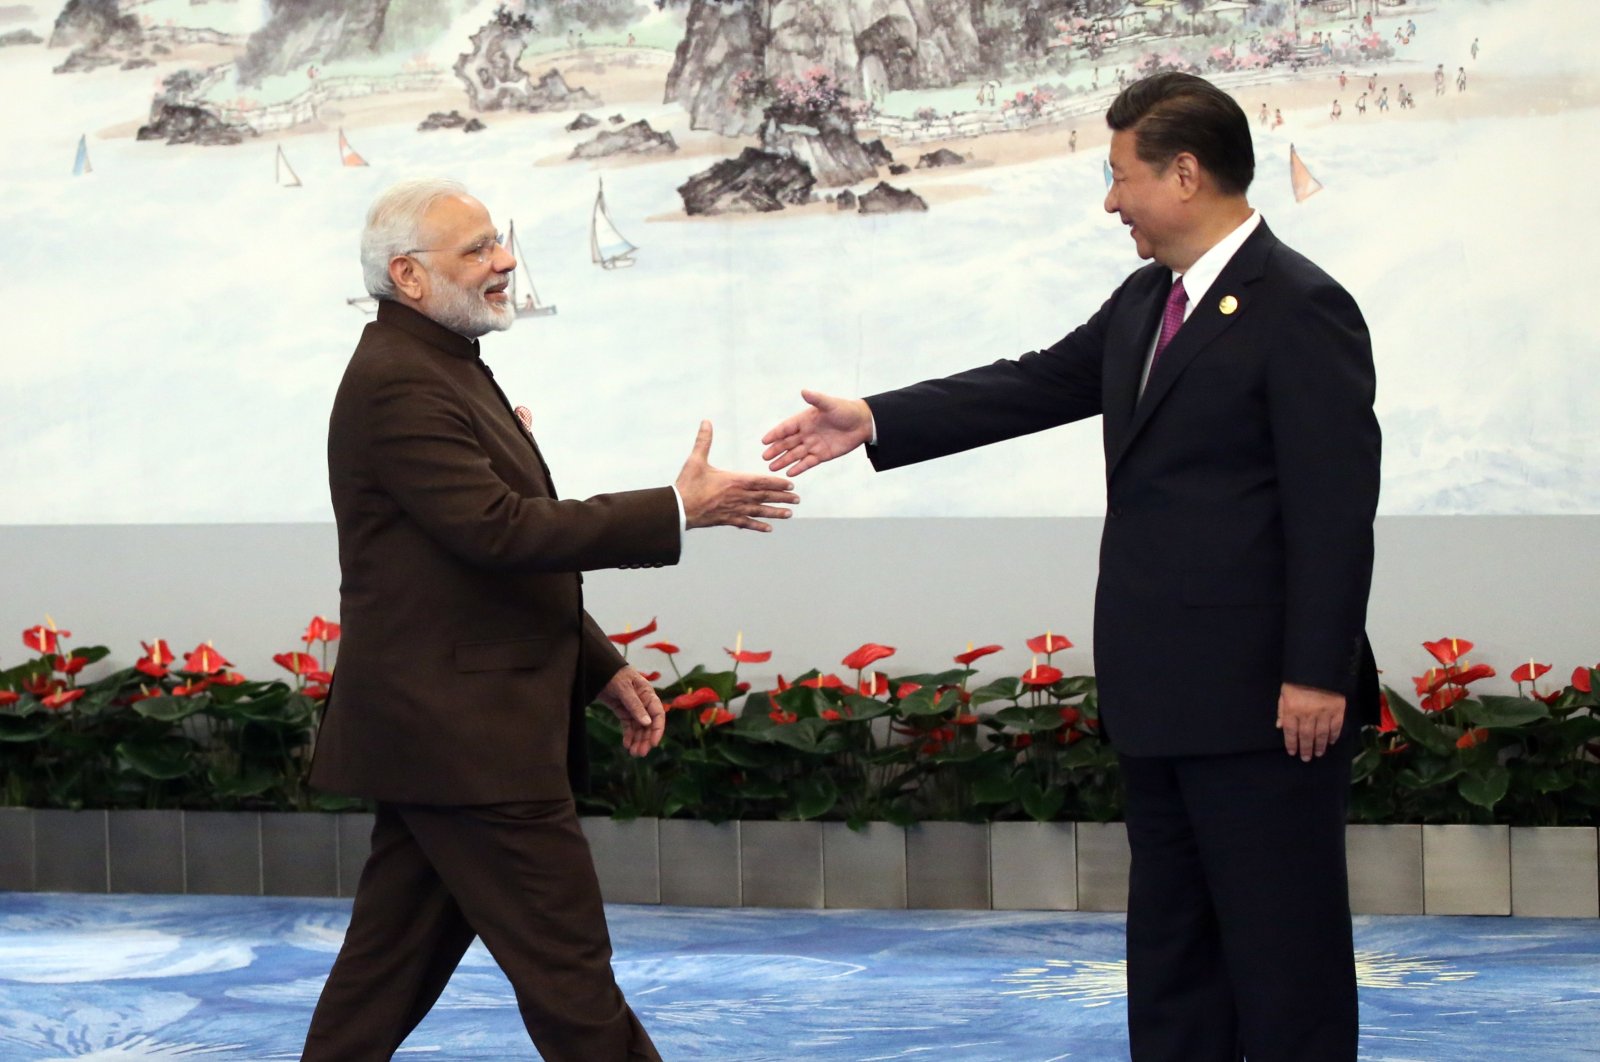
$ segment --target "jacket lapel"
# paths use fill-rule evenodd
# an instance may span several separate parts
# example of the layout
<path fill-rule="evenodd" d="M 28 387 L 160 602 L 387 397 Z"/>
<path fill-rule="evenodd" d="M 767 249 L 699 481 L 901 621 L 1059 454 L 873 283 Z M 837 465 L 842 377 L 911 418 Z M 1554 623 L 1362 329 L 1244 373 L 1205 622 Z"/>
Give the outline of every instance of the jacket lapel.
<path fill-rule="evenodd" d="M 1262 276 L 1266 261 L 1277 242 L 1263 221 L 1236 252 L 1157 360 L 1142 395 L 1137 394 L 1138 380 L 1153 332 L 1144 328 L 1135 356 L 1119 359 L 1124 363 L 1134 365 L 1133 386 L 1136 396 L 1127 430 L 1119 435 L 1116 451 L 1107 453 L 1108 476 L 1182 376 L 1185 369 L 1252 308 L 1251 286 Z M 1222 299 L 1231 295 L 1235 302 L 1228 314 L 1221 311 Z M 1163 306 L 1170 285 L 1159 290 Z M 1147 311 L 1141 319 L 1150 320 Z M 1111 408 L 1108 395 L 1107 411 Z"/>
<path fill-rule="evenodd" d="M 1125 309 L 1115 316 L 1112 333 L 1107 341 L 1108 356 L 1103 367 L 1103 385 L 1102 412 L 1108 459 L 1121 449 L 1132 427 L 1144 357 L 1159 321 L 1170 285 L 1167 281 L 1170 272 L 1163 267 L 1151 266 L 1137 279 L 1141 286 L 1132 291 Z"/>

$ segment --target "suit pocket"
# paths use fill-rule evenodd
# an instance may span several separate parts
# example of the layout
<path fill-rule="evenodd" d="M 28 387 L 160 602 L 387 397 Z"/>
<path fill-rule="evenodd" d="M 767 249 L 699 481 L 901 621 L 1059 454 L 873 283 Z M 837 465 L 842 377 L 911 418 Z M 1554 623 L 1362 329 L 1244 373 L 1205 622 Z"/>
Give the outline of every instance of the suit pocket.
<path fill-rule="evenodd" d="M 549 653 L 549 640 L 544 638 L 526 638 L 464 643 L 454 645 L 454 656 L 457 672 L 476 672 L 521 669 L 536 669 L 544 665 Z"/>
<path fill-rule="evenodd" d="M 1237 607 L 1279 605 L 1285 601 L 1283 574 L 1275 568 L 1248 567 L 1184 573 L 1181 577 L 1181 600 L 1184 605 L 1198 607 Z"/>

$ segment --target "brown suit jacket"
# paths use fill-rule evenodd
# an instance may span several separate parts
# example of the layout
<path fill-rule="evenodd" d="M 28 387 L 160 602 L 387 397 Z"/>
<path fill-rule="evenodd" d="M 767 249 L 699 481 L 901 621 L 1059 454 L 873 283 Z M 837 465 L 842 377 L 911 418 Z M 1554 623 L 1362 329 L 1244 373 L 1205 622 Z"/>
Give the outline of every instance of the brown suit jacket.
<path fill-rule="evenodd" d="M 317 740 L 311 784 L 332 792 L 406 803 L 473 804 L 562 798 L 582 771 L 582 709 L 623 664 L 622 659 L 582 607 L 581 570 L 676 563 L 680 548 L 678 510 L 670 487 L 602 495 L 583 501 L 557 499 L 545 462 L 478 356 L 478 345 L 399 303 L 384 301 L 361 337 L 337 392 L 329 427 L 329 477 L 340 551 L 342 637 L 336 677 Z"/>

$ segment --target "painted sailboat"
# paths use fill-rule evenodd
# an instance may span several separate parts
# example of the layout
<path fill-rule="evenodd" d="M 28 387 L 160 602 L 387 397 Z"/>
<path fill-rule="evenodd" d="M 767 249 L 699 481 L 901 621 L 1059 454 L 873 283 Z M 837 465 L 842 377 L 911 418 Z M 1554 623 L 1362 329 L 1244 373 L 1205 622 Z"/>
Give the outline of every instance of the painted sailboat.
<path fill-rule="evenodd" d="M 606 207 L 602 179 L 591 215 L 591 260 L 607 270 L 630 267 L 636 264 L 632 256 L 638 248 L 620 234 L 609 217 Z"/>
<path fill-rule="evenodd" d="M 284 187 L 298 188 L 302 186 L 302 182 L 289 163 L 280 145 L 276 149 L 275 166 L 275 179 L 277 184 Z"/>
<path fill-rule="evenodd" d="M 1302 202 L 1323 188 L 1322 184 L 1313 177 L 1291 143 L 1290 148 L 1290 172 L 1292 188 L 1296 202 Z"/>
<path fill-rule="evenodd" d="M 541 303 L 516 236 L 515 223 L 512 219 L 508 224 L 507 242 L 518 263 L 510 278 L 508 294 L 518 318 L 554 315 L 558 311 L 555 305 Z M 519 295 L 519 277 L 525 277 L 526 289 Z"/>
<path fill-rule="evenodd" d="M 86 147 L 86 134 L 81 135 L 77 146 L 75 159 L 72 172 L 74 176 L 80 176 L 93 172 Z"/>
<path fill-rule="evenodd" d="M 366 161 L 350 144 L 342 128 L 339 131 L 339 149 L 343 166 L 364 167 L 369 165 Z"/>

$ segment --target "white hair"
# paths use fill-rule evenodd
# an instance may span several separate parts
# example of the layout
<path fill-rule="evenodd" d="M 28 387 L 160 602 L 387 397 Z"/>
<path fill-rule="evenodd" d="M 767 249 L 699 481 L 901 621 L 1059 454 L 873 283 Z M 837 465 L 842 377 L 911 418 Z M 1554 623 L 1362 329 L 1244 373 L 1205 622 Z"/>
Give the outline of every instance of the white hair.
<path fill-rule="evenodd" d="M 441 198 L 467 195 L 464 185 L 453 179 L 432 177 L 412 179 L 394 184 L 379 195 L 369 209 L 360 242 L 360 255 L 366 288 L 369 294 L 380 299 L 393 299 L 395 291 L 388 264 L 395 257 L 417 248 L 422 218 L 430 207 Z"/>

